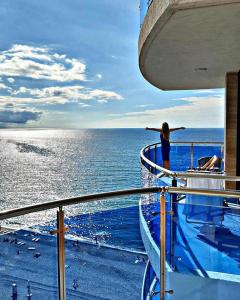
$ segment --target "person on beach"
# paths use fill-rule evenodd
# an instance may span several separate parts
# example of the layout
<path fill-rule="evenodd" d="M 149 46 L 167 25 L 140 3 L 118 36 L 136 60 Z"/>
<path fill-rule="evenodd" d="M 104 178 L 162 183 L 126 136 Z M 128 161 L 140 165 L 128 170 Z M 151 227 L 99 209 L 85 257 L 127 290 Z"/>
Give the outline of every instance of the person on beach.
<path fill-rule="evenodd" d="M 73 281 L 73 289 L 76 290 L 77 290 L 79 285 L 78 286 L 78 281 L 79 280 L 75 279 Z"/>
<path fill-rule="evenodd" d="M 160 132 L 161 145 L 162 145 L 161 149 L 162 153 L 163 166 L 165 169 L 169 169 L 170 167 L 170 140 L 169 142 L 170 137 L 170 133 L 174 131 L 179 130 L 185 129 L 185 127 L 171 128 L 169 128 L 169 126 L 167 122 L 165 122 L 162 124 L 162 128 L 152 128 L 146 127 L 145 130 L 148 130 Z"/>

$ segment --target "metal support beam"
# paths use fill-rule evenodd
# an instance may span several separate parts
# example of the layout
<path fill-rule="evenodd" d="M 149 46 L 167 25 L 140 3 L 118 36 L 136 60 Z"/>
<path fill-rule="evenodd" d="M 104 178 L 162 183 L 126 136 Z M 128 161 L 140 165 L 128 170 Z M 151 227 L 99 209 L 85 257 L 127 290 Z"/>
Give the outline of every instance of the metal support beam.
<path fill-rule="evenodd" d="M 195 144 L 191 143 L 190 150 L 191 165 L 192 166 L 190 166 L 192 170 L 194 166 L 194 145 Z"/>
<path fill-rule="evenodd" d="M 154 162 L 157 166 L 157 147 L 155 144 L 154 149 Z M 154 173 L 156 176 L 157 172 L 157 170 L 155 167 L 154 169 Z"/>
<path fill-rule="evenodd" d="M 64 236 L 65 232 L 64 221 L 64 212 L 61 207 L 59 207 L 59 211 L 57 213 L 57 230 L 58 250 L 58 282 L 59 300 L 66 300 L 66 290 L 65 271 L 65 241 Z"/>
<path fill-rule="evenodd" d="M 163 191 L 160 196 L 160 300 L 165 300 L 165 273 L 166 249 L 166 211 L 165 196 Z"/>
<path fill-rule="evenodd" d="M 240 156 L 239 152 L 240 148 L 240 128 L 239 124 L 240 110 L 240 98 L 239 73 L 235 72 L 230 72 L 226 74 L 226 89 L 225 112 L 225 138 L 224 136 L 225 144 L 225 151 L 224 158 L 225 170 L 228 175 L 237 176 L 240 174 Z M 227 181 L 225 187 L 227 189 L 232 189 L 234 190 L 239 188 L 239 184 L 237 183 Z"/>
<path fill-rule="evenodd" d="M 171 206 L 170 208 L 172 212 L 172 215 L 170 215 L 171 220 L 170 224 L 171 228 L 170 227 L 171 236 L 170 241 L 171 243 L 170 248 L 171 246 L 170 260 L 171 266 L 174 271 L 175 269 L 174 252 L 174 248 L 176 237 L 176 221 L 174 221 L 176 217 L 177 213 L 177 193 L 173 193 L 172 195 L 171 193 Z M 177 187 L 177 181 L 175 177 L 172 181 L 172 187 Z"/>
<path fill-rule="evenodd" d="M 240 70 L 238 73 L 238 87 L 237 108 L 237 125 L 236 123 L 237 131 L 237 148 L 236 153 L 237 151 L 236 164 L 236 176 L 239 176 L 240 174 Z M 236 184 L 236 189 L 239 190 L 240 190 L 240 184 L 238 181 Z"/>

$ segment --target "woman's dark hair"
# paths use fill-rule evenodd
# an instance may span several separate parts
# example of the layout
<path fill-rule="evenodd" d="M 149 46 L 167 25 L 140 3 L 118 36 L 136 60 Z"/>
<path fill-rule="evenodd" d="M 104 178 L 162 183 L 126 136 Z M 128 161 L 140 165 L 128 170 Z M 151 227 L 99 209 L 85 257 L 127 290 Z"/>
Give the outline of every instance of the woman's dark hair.
<path fill-rule="evenodd" d="M 170 129 L 169 131 L 169 126 L 167 122 L 164 122 L 162 125 L 162 132 L 168 137 L 169 137 Z"/>

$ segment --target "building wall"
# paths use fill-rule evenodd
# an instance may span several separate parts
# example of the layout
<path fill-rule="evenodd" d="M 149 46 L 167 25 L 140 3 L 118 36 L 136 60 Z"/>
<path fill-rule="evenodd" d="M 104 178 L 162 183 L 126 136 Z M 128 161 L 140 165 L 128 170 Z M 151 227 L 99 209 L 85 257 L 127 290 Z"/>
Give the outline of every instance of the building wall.
<path fill-rule="evenodd" d="M 224 139 L 225 139 L 225 170 L 228 175 L 234 175 L 232 176 L 238 175 L 237 164 L 237 157 L 240 153 L 238 153 L 238 122 L 240 122 L 238 119 L 239 106 L 238 93 L 239 88 L 238 83 L 238 72 L 230 72 L 226 74 L 226 89 L 225 112 L 225 135 Z M 226 188 L 236 189 L 235 183 L 226 182 Z"/>

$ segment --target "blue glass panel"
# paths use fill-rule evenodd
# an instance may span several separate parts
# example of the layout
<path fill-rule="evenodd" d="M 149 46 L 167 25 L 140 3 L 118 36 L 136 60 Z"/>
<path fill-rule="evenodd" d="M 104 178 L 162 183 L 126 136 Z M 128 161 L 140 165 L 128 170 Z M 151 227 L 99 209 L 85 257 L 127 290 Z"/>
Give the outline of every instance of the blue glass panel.
<path fill-rule="evenodd" d="M 185 171 L 187 169 L 191 167 L 191 148 L 188 144 L 187 146 L 171 145 L 170 159 L 171 161 L 171 170 Z M 222 155 L 220 146 L 212 146 L 200 145 L 198 146 L 194 146 L 193 149 L 193 167 L 197 168 L 198 166 L 198 160 L 202 157 L 211 157 L 215 155 L 220 158 Z"/>
<path fill-rule="evenodd" d="M 15 300 L 20 299 L 30 299 L 39 300 L 43 299 L 56 300 L 58 299 L 58 283 L 57 278 L 58 274 L 57 267 L 57 238 L 47 233 L 42 234 L 32 228 L 30 229 L 25 228 L 16 230 L 5 228 L 5 224 L 1 224 L 2 228 L 1 229 L 0 244 L 1 248 L 0 259 L 0 299 L 11 299 Z M 13 218 L 5 221 L 7 225 L 15 225 L 20 219 Z M 29 218 L 34 217 L 37 219 L 40 217 L 36 214 L 32 214 Z"/>
<path fill-rule="evenodd" d="M 240 251 L 240 211 L 234 208 L 219 206 L 222 200 L 216 197 L 202 197 L 203 205 L 183 203 L 176 204 L 176 208 L 174 222 L 176 225 L 176 233 L 173 241 L 174 251 L 174 263 L 177 271 L 183 273 L 200 273 L 206 277 L 211 277 L 211 272 L 215 272 L 213 276 L 217 276 L 216 273 L 222 273 L 219 277 L 226 273 L 239 275 Z M 211 201 L 211 205 L 206 205 L 207 201 Z M 197 196 L 197 202 L 200 196 Z"/>
<path fill-rule="evenodd" d="M 171 145 L 170 156 L 170 166 L 171 170 L 185 171 L 185 170 L 191 166 L 191 159 L 190 150 L 190 146 L 179 146 Z"/>
<path fill-rule="evenodd" d="M 239 200 L 216 197 L 193 195 L 185 197 L 181 198 L 178 197 L 172 205 L 173 215 L 167 214 L 166 219 L 166 257 L 169 264 L 175 271 L 182 273 L 200 275 L 205 277 L 222 278 L 228 274 L 232 276 L 240 274 L 240 210 L 238 207 Z M 142 209 L 145 218 L 152 236 L 156 244 L 159 248 L 160 240 L 160 223 L 159 194 L 148 199 Z M 170 211 L 170 197 L 167 195 L 166 211 Z"/>
<path fill-rule="evenodd" d="M 156 164 L 162 166 L 162 157 L 161 146 L 158 146 L 157 149 L 156 160 Z"/>
<path fill-rule="evenodd" d="M 146 256 L 139 252 L 143 250 L 138 224 L 138 207 L 121 207 L 121 203 L 128 201 L 128 197 L 116 200 L 116 198 L 111 201 L 119 201 L 118 205 L 118 209 L 102 211 L 97 212 L 93 214 L 81 214 L 83 207 L 79 205 L 65 208 L 66 217 L 65 223 L 69 229 L 66 235 L 66 285 L 73 287 L 67 290 L 67 299 L 132 299 L 140 299 L 141 293 L 141 285 L 146 265 Z M 128 285 L 127 289 L 123 288 L 127 281 Z M 100 207 L 103 201 L 97 203 Z"/>
<path fill-rule="evenodd" d="M 198 160 L 203 157 L 211 157 L 215 155 L 220 158 L 222 158 L 223 152 L 220 145 L 199 145 L 193 147 L 193 167 L 191 160 L 191 145 L 176 145 L 172 144 L 170 152 L 170 169 L 174 171 L 185 171 L 191 167 L 198 168 Z M 159 144 L 156 149 L 155 148 L 149 149 L 151 150 L 146 149 L 145 156 L 153 162 L 162 167 L 162 160 L 161 145 Z M 144 165 L 149 169 L 148 163 Z"/>

